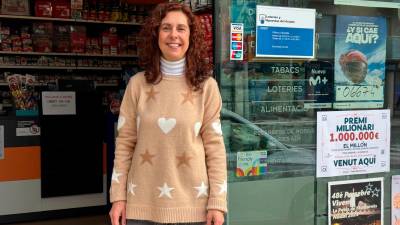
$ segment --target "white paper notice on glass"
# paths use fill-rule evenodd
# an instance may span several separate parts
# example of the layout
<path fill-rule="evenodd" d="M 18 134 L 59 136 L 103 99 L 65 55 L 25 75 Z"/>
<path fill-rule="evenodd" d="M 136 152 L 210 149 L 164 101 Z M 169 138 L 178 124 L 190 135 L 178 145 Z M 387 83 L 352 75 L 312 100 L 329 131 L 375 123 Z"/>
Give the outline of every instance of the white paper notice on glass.
<path fill-rule="evenodd" d="M 0 159 L 4 159 L 4 126 L 0 126 Z"/>
<path fill-rule="evenodd" d="M 256 5 L 256 57 L 267 57 L 290 58 L 315 58 L 315 21 L 316 9 L 283 7 Z"/>
<path fill-rule="evenodd" d="M 42 107 L 43 115 L 76 115 L 76 94 L 77 93 L 68 91 L 64 92 L 55 92 L 51 91 L 53 92 L 42 92 Z"/>
<path fill-rule="evenodd" d="M 400 175 L 396 175 L 392 176 L 392 197 L 391 201 L 392 207 L 391 214 L 392 212 L 392 225 L 400 224 Z"/>
<path fill-rule="evenodd" d="M 317 177 L 328 177 L 348 175 L 384 172 L 390 171 L 390 110 L 383 110 L 344 111 L 317 112 Z"/>

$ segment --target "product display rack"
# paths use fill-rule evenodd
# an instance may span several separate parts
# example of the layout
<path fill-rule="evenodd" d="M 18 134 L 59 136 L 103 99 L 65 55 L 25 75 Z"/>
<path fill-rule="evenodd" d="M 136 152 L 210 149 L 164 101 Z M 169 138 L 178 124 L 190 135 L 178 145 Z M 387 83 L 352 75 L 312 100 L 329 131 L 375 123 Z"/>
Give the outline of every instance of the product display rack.
<path fill-rule="evenodd" d="M 98 57 L 121 58 L 136 58 L 139 56 L 135 55 L 130 55 L 126 54 L 120 55 L 108 55 L 100 54 L 80 53 L 67 53 L 47 52 L 22 52 L 4 51 L 0 51 L 0 55 L 32 55 L 51 56 L 71 56 L 90 57 Z"/>
<path fill-rule="evenodd" d="M 67 19 L 61 18 L 45 17 L 27 16 L 7 15 L 2 14 L 1 16 L 0 14 L 0 19 L 11 19 L 20 20 L 39 21 L 50 21 L 61 22 L 80 23 L 104 24 L 111 25 L 121 25 L 136 26 L 140 26 L 143 24 L 141 23 L 126 22 L 110 21 L 101 21 L 93 20 L 73 19 Z"/>
<path fill-rule="evenodd" d="M 100 87 L 115 87 L 118 85 L 114 83 L 100 83 L 96 82 L 95 85 L 95 86 Z M 45 83 L 34 83 L 33 86 L 46 86 L 49 84 Z M 4 82 L 0 82 L 0 86 L 7 86 L 8 88 L 9 84 L 5 82 Z"/>
<path fill-rule="evenodd" d="M 15 65 L 0 65 L 0 69 L 23 69 L 42 70 L 103 70 L 118 71 L 122 70 L 122 67 L 87 67 L 81 66 L 77 67 L 73 66 L 35 66 Z"/>
<path fill-rule="evenodd" d="M 15 20 L 23 20 L 29 22 L 45 21 L 52 22 L 57 22 L 66 23 L 71 25 L 76 24 L 80 24 L 86 26 L 102 26 L 107 27 L 114 26 L 118 26 L 122 25 L 124 30 L 128 28 L 126 26 L 139 28 L 142 24 L 140 23 L 127 22 L 109 21 L 97 21 L 93 20 L 73 19 L 56 18 L 48 17 L 26 16 L 11 15 L 7 15 L 1 14 L 0 19 L 8 20 L 12 21 Z M 85 53 L 65 52 L 67 53 L 59 52 L 40 52 L 8 51 L 0 51 L 0 56 L 52 56 L 56 57 L 60 56 L 64 57 L 73 58 L 76 60 L 76 58 L 93 58 L 91 57 L 114 59 L 127 59 L 138 58 L 137 54 L 99 54 Z M 33 65 L 9 64 L 5 63 L 0 65 L 0 69 L 7 69 L 42 70 L 99 70 L 122 71 L 122 65 L 117 67 L 95 66 L 65 66 L 43 65 Z"/>
<path fill-rule="evenodd" d="M 42 33 L 50 36 L 53 40 L 49 51 L 28 50 L 0 49 L 0 103 L 3 108 L 0 115 L 12 116 L 13 112 L 12 108 L 18 109 L 15 103 L 11 99 L 14 93 L 7 79 L 8 74 L 21 74 L 22 78 L 26 74 L 32 74 L 35 80 L 31 85 L 34 89 L 34 93 L 56 85 L 56 79 L 88 79 L 94 81 L 94 86 L 103 96 L 103 106 L 107 109 L 109 103 L 109 95 L 117 96 L 119 84 L 119 76 L 127 69 L 137 67 L 137 37 L 133 36 L 136 48 L 133 52 L 129 50 L 121 51 L 113 51 L 104 52 L 102 45 L 102 32 L 107 31 L 112 28 L 117 29 L 118 40 L 126 35 L 137 34 L 143 23 L 112 21 L 86 20 L 86 19 L 61 18 L 32 16 L 24 16 L 0 14 L 0 26 L 6 26 L 11 27 L 9 35 L 20 35 L 19 30 L 23 25 L 32 29 L 34 24 L 44 23 L 52 23 L 52 26 L 76 26 L 85 27 L 85 43 L 83 51 L 78 52 L 74 51 L 71 43 L 70 51 L 60 52 L 55 49 L 56 38 L 53 34 L 54 30 L 50 33 Z M 95 53 L 95 49 L 89 50 L 87 43 L 90 39 L 96 38 L 100 41 L 100 46 Z M 0 44 L 4 40 L 4 36 L 0 33 Z M 30 31 L 31 39 L 34 31 Z M 25 85 L 23 80 L 19 85 Z M 18 33 L 13 33 L 17 30 Z"/>
<path fill-rule="evenodd" d="M 73 25 L 73 24 L 80 23 L 83 25 L 88 26 L 92 24 L 96 26 L 100 26 L 102 25 L 106 27 L 113 26 L 118 26 L 123 25 L 127 30 L 126 26 L 139 28 L 143 24 L 139 23 L 126 22 L 110 21 L 97 21 L 93 20 L 73 19 L 54 18 L 48 17 L 25 16 L 9 15 L 0 14 L 0 19 L 13 20 L 22 20 L 30 22 L 42 21 L 57 22 L 61 22 Z M 88 57 L 111 58 L 138 58 L 137 54 L 103 54 L 81 53 L 67 52 L 69 53 L 55 52 L 35 52 L 13 51 L 0 51 L 0 55 L 13 55 L 17 56 L 20 55 L 43 56 L 55 56 L 78 57 Z M 7 69 L 11 68 L 32 69 L 73 69 L 88 70 L 92 69 L 96 70 L 98 68 L 101 70 L 121 70 L 121 67 L 117 68 L 91 67 L 65 67 L 43 66 L 8 65 L 0 65 L 0 68 Z"/>

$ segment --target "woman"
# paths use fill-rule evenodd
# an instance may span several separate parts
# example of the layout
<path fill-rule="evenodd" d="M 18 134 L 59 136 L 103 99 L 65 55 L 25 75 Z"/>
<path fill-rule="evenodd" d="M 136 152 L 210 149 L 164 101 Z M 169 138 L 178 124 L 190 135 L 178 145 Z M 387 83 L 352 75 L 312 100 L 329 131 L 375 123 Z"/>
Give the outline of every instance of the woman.
<path fill-rule="evenodd" d="M 224 221 L 224 214 L 227 210 L 226 197 L 227 186 L 226 157 L 219 116 L 222 104 L 220 95 L 216 81 L 210 77 L 211 67 L 204 59 L 206 55 L 201 28 L 188 7 L 177 3 L 165 3 L 157 6 L 141 32 L 141 37 L 144 37 L 144 44 L 140 59 L 145 71 L 137 74 L 130 79 L 121 105 L 118 123 L 118 133 L 110 194 L 110 199 L 113 204 L 110 214 L 113 225 L 126 224 L 126 219 L 129 225 L 177 224 L 193 224 L 222 225 Z"/>

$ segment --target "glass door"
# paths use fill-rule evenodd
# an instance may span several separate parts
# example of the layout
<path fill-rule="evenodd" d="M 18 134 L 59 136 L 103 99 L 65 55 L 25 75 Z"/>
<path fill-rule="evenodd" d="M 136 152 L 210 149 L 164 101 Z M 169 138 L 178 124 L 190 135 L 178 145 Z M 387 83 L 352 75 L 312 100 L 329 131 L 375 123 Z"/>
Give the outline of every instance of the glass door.
<path fill-rule="evenodd" d="M 363 178 L 384 177 L 385 190 L 390 190 L 390 176 L 399 172 L 398 168 L 399 156 L 394 153 L 399 139 L 392 136 L 391 157 L 391 173 L 385 173 L 351 176 L 342 176 L 331 178 L 316 178 L 316 116 L 318 111 L 335 111 L 334 107 L 335 43 L 338 15 L 384 17 L 388 25 L 387 44 L 398 46 L 398 18 L 397 9 L 340 5 L 335 5 L 333 0 L 215 0 L 215 57 L 217 77 L 223 101 L 222 124 L 228 160 L 228 197 L 229 211 L 227 221 L 229 225 L 298 225 L 328 224 L 328 181 L 347 180 Z M 256 28 L 257 6 L 278 6 L 284 9 L 315 9 L 314 57 L 307 58 L 291 57 L 257 57 Z M 395 109 L 398 115 L 398 75 L 395 79 L 385 80 L 384 101 L 381 108 Z M 385 195 L 384 213 L 385 225 L 390 223 L 390 195 Z M 387 48 L 386 60 L 398 65 L 398 50 Z M 392 133 L 396 133 L 396 125 L 397 117 L 392 119 Z M 242 26 L 242 32 L 231 30 L 234 25 Z M 386 70 L 386 76 L 394 78 L 394 73 Z M 355 106 L 347 110 L 357 110 Z"/>

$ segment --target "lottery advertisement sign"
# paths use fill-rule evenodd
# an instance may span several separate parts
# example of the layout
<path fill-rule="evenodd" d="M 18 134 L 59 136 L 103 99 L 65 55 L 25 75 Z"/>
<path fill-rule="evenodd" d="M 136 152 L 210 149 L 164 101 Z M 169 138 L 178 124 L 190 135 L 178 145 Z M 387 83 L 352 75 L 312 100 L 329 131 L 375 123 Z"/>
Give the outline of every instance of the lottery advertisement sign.
<path fill-rule="evenodd" d="M 382 17 L 346 16 L 338 15 L 336 23 L 335 56 L 335 97 L 334 108 L 343 109 L 352 108 L 382 108 L 384 101 L 385 67 L 386 59 L 386 40 L 387 32 L 386 19 Z"/>
<path fill-rule="evenodd" d="M 366 111 L 341 111 L 319 112 L 317 114 L 317 177 L 328 177 L 358 174 L 365 174 L 390 171 L 390 110 L 370 110 Z"/>

